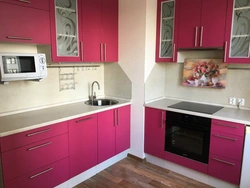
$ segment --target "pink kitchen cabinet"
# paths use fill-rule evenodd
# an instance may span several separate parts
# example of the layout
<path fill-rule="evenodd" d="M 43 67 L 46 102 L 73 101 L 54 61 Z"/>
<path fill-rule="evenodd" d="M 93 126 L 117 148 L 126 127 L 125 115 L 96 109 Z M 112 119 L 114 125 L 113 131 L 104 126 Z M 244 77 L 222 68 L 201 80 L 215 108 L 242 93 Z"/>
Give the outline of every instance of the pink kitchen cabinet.
<path fill-rule="evenodd" d="M 250 33 L 249 28 L 249 24 L 248 20 L 250 19 L 249 13 L 248 15 L 249 9 L 249 3 L 239 2 L 235 3 L 235 0 L 228 0 L 226 27 L 225 38 L 224 58 L 224 62 L 229 63 L 249 64 L 250 62 L 250 51 L 249 46 L 250 40 L 249 35 Z"/>
<path fill-rule="evenodd" d="M 157 3 L 157 19 L 156 40 L 156 53 L 155 58 L 156 56 L 156 62 L 176 62 L 177 60 L 177 52 L 178 32 L 179 10 L 179 0 L 158 0 Z"/>
<path fill-rule="evenodd" d="M 96 165 L 97 163 L 97 114 L 93 114 L 93 115 L 86 116 L 72 120 L 69 121 L 69 149 L 70 173 L 70 177 L 74 177 L 75 176 Z"/>
<path fill-rule="evenodd" d="M 5 152 L 1 153 L 2 165 L 4 183 L 9 181 L 25 174 L 32 171 L 47 165 L 62 159 L 68 157 L 68 133 L 37 142 L 15 149 Z"/>
<path fill-rule="evenodd" d="M 104 112 L 98 113 L 98 163 L 100 163 L 106 160 L 127 149 L 129 149 L 130 145 L 130 105 L 122 107 L 113 110 L 109 110 Z"/>
<path fill-rule="evenodd" d="M 91 0 L 93 1 L 86 0 L 82 0 L 82 19 L 83 25 L 82 23 L 83 41 L 83 53 L 84 61 L 89 62 L 118 62 L 118 0 Z"/>
<path fill-rule="evenodd" d="M 0 42 L 10 42 L 40 44 L 51 44 L 50 35 L 50 22 L 49 11 L 41 10 L 34 8 L 26 7 L 0 1 L 0 23 L 1 27 L 0 32 Z M 43 3 L 46 4 L 46 1 Z"/>
<path fill-rule="evenodd" d="M 20 147 L 26 145 L 31 144 L 35 142 L 53 137 L 58 135 L 63 134 L 68 132 L 68 123 L 66 122 L 61 122 L 52 125 L 46 126 L 39 128 L 26 131 L 8 136 L 2 137 L 1 140 L 1 152 L 3 152 Z"/>
<path fill-rule="evenodd" d="M 187 48 L 220 48 L 224 47 L 224 40 L 226 20 L 227 8 L 227 0 L 190 0 L 188 1 L 184 0 L 180 0 L 180 9 L 178 35 L 178 49 Z"/>
<path fill-rule="evenodd" d="M 3 2 L 10 3 L 22 6 L 31 7 L 29 8 L 34 8 L 38 9 L 45 10 L 49 11 L 49 0 L 41 0 L 43 1 L 39 0 L 0 0 L 0 2 Z"/>
<path fill-rule="evenodd" d="M 66 158 L 61 160 L 43 167 L 28 173 L 24 175 L 10 181 L 6 182 L 4 187 L 7 188 L 52 188 L 68 180 L 69 178 L 69 165 L 68 158 Z"/>
<path fill-rule="evenodd" d="M 208 174 L 215 177 L 229 182 L 235 184 L 239 185 L 242 159 L 245 131 L 245 126 L 242 124 L 225 121 L 213 119 L 212 122 L 211 132 L 210 139 L 210 150 L 209 155 Z"/>
<path fill-rule="evenodd" d="M 165 143 L 165 137 L 166 117 L 166 111 L 146 107 L 145 110 L 145 133 L 144 148 L 144 152 L 160 158 L 165 159 L 165 151 L 164 147 Z"/>

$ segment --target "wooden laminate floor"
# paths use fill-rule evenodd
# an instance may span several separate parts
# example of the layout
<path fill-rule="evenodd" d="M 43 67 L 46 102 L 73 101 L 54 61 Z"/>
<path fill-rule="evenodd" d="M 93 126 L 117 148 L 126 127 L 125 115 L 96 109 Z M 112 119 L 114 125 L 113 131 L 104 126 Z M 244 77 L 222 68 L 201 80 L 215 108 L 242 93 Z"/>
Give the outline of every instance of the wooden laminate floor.
<path fill-rule="evenodd" d="M 171 171 L 146 162 L 141 162 L 137 160 L 128 157 L 124 159 L 104 170 L 87 180 L 74 187 L 77 188 L 210 188 L 212 187 L 205 184 L 186 177 Z"/>

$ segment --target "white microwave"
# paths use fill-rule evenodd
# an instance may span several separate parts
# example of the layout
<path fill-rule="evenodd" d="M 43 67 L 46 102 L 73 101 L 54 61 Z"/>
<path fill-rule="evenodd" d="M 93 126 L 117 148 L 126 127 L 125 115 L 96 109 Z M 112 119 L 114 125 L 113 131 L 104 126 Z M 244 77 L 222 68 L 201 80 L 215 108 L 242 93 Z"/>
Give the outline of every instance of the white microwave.
<path fill-rule="evenodd" d="M 47 71 L 46 58 L 45 54 L 28 54 L 4 53 L 0 53 L 0 60 L 1 78 L 1 82 L 5 83 L 10 81 L 25 80 L 40 80 L 47 77 Z"/>

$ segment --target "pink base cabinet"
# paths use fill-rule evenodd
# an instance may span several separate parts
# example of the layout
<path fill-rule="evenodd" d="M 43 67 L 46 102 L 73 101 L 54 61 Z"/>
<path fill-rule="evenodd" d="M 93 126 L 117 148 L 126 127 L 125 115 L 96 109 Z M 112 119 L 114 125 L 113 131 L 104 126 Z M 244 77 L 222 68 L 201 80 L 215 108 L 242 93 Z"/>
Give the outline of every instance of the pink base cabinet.
<path fill-rule="evenodd" d="M 122 107 L 113 110 L 109 110 L 104 112 L 98 113 L 98 163 L 100 163 L 127 149 L 129 149 L 130 145 L 130 105 Z"/>

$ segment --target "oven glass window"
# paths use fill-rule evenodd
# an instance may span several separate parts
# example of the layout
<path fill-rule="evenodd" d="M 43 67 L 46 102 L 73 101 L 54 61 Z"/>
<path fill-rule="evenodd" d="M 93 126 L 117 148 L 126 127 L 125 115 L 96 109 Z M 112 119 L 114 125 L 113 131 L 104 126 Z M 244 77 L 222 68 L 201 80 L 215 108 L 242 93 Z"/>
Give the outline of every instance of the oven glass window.
<path fill-rule="evenodd" d="M 185 152 L 186 151 L 189 153 L 194 153 L 200 155 L 202 155 L 203 147 L 203 142 L 204 134 L 203 132 L 199 132 L 194 130 L 190 130 L 185 128 L 173 126 L 172 129 L 172 139 L 171 141 L 172 147 L 177 148 Z"/>

